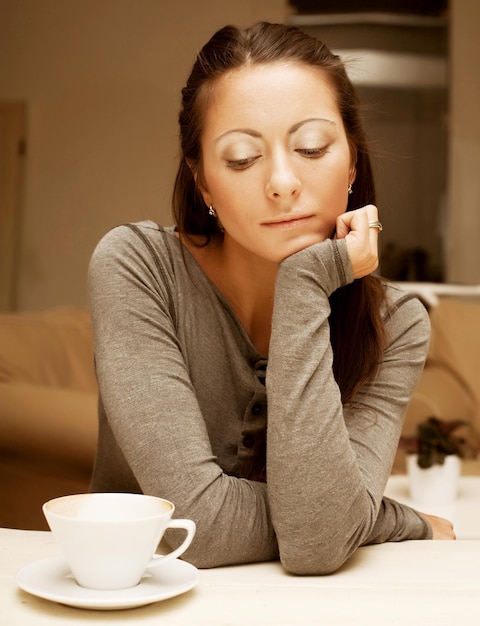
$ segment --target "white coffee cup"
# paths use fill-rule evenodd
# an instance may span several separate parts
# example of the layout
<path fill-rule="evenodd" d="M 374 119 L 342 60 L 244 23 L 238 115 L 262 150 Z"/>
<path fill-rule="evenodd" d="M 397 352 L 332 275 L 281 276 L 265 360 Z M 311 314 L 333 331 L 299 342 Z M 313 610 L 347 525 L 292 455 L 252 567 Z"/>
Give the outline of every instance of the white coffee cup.
<path fill-rule="evenodd" d="M 76 582 L 83 587 L 106 590 L 129 588 L 138 584 L 147 569 L 160 567 L 179 556 L 189 547 L 197 527 L 191 519 L 172 519 L 175 507 L 170 501 L 153 496 L 127 493 L 88 493 L 61 497 L 50 500 L 43 505 L 43 511 L 52 532 L 62 550 Z M 181 545 L 164 556 L 154 554 L 167 528 L 180 528 L 186 530 L 187 535 Z"/>

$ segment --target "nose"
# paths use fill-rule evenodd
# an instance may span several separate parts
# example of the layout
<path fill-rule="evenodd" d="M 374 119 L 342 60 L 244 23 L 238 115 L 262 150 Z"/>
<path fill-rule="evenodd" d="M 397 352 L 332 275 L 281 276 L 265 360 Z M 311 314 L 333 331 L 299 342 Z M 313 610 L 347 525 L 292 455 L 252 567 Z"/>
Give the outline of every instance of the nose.
<path fill-rule="evenodd" d="M 272 159 L 272 164 L 266 184 L 266 192 L 268 197 L 278 202 L 290 200 L 300 192 L 302 186 L 300 180 L 288 158 L 288 156 L 283 154 L 277 154 Z"/>

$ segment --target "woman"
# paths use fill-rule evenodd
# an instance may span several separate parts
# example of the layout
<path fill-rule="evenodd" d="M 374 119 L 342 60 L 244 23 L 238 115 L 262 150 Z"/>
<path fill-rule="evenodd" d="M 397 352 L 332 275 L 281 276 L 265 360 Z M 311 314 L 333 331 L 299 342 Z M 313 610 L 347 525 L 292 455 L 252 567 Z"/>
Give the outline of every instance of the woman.
<path fill-rule="evenodd" d="M 162 228 L 151 222 L 119 227 L 107 234 L 95 251 L 90 268 L 90 290 L 100 397 L 100 431 L 92 489 L 98 491 L 140 491 L 174 500 L 177 515 L 197 521 L 197 535 L 185 558 L 202 567 L 280 558 L 287 571 L 299 574 L 321 574 L 334 571 L 361 545 L 376 542 L 455 537 L 450 523 L 415 511 L 383 497 L 410 395 L 423 366 L 429 335 L 428 318 L 420 302 L 371 276 L 377 265 L 377 239 L 381 226 L 374 203 L 374 185 L 355 94 L 340 60 L 317 41 L 291 27 L 262 23 L 244 31 L 228 26 L 214 35 L 198 56 L 184 91 L 180 120 L 182 158 L 174 189 L 175 228 Z"/>

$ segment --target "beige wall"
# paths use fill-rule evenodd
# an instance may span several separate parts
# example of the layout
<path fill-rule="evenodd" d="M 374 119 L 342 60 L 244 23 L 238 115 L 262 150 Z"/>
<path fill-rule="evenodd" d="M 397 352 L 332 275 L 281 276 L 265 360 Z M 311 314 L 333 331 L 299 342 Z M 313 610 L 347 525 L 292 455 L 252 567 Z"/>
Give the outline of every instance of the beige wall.
<path fill-rule="evenodd" d="M 107 229 L 125 221 L 150 218 L 170 224 L 170 193 L 177 160 L 177 136 L 176 119 L 180 92 L 197 50 L 216 29 L 226 23 L 247 25 L 261 19 L 285 21 L 286 1 L 279 0 L 0 0 L 0 99 L 25 100 L 28 107 L 28 150 L 24 194 L 18 284 L 17 309 L 29 310 L 58 305 L 86 303 L 85 279 L 88 261 L 94 245 Z"/>
<path fill-rule="evenodd" d="M 476 0 L 451 0 L 450 89 L 451 96 L 450 107 L 450 176 L 449 219 L 447 225 L 447 279 L 452 282 L 480 284 L 480 86 L 480 48 L 479 41 L 480 19 L 480 2 Z"/>
<path fill-rule="evenodd" d="M 58 305 L 86 303 L 85 279 L 88 260 L 95 244 L 107 229 L 121 222 L 147 218 L 170 224 L 170 192 L 177 159 L 176 118 L 180 91 L 198 48 L 215 29 L 228 22 L 245 25 L 260 19 L 285 21 L 287 0 L 0 0 L 0 99 L 26 100 L 28 108 L 28 149 L 24 196 L 18 284 L 18 309 L 29 310 Z M 475 0 L 451 0 L 452 22 L 450 184 L 451 217 L 447 229 L 448 279 L 459 283 L 480 283 L 480 117 L 477 112 L 480 100 L 479 49 L 476 36 L 480 23 L 480 3 Z"/>

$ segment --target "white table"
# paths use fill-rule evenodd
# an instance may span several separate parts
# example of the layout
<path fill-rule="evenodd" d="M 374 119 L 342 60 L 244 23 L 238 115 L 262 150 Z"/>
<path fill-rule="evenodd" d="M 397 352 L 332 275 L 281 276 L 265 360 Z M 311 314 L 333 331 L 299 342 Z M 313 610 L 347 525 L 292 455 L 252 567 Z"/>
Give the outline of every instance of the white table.
<path fill-rule="evenodd" d="M 453 522 L 457 539 L 480 539 L 480 476 L 461 476 L 458 497 L 454 504 L 448 505 L 430 505 L 426 506 L 410 499 L 407 476 L 402 475 L 390 476 L 385 495 L 421 511 L 446 518 Z"/>
<path fill-rule="evenodd" d="M 15 583 L 15 574 L 23 566 L 38 559 L 58 555 L 60 550 L 49 532 L 0 529 L 0 626 L 65 626 L 82 624 L 118 624 L 212 626 L 292 626 L 309 624 L 327 626 L 374 625 L 450 626 L 454 624 L 476 626 L 480 625 L 480 538 L 454 541 L 413 541 L 362 547 L 338 573 L 323 577 L 296 577 L 287 575 L 278 563 L 265 563 L 200 571 L 199 583 L 194 589 L 180 596 L 143 607 L 121 611 L 95 611 L 72 608 L 37 598 L 18 589 Z M 469 485 L 474 491 L 480 484 L 480 479 L 462 480 L 462 493 L 470 499 Z M 395 477 L 390 482 L 389 491 L 402 490 L 402 477 Z"/>

